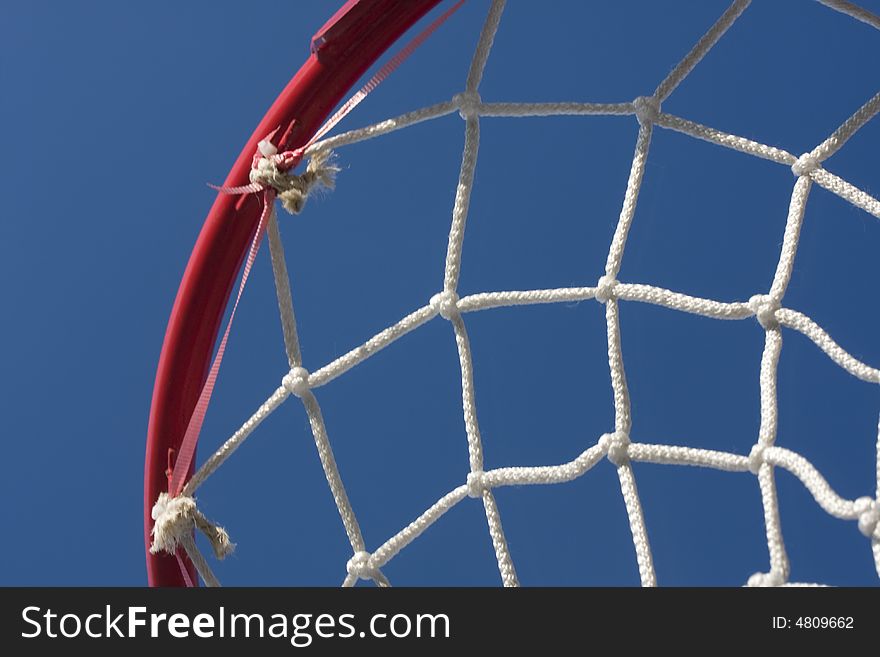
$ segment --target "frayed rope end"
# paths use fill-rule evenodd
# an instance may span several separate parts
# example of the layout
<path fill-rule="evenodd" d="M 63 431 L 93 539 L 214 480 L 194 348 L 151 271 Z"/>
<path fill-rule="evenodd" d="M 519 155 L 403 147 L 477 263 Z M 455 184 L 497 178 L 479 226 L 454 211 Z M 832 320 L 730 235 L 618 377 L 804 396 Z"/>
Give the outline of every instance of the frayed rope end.
<path fill-rule="evenodd" d="M 198 509 L 195 501 L 192 497 L 182 496 L 173 497 L 161 492 L 152 510 L 152 517 L 155 522 L 151 534 L 153 539 L 150 549 L 151 555 L 163 552 L 174 554 L 182 543 L 184 537 L 192 533 L 194 528 L 198 528 L 208 539 L 217 558 L 222 560 L 234 551 L 235 545 L 231 541 L 226 530 L 210 522 Z"/>
<path fill-rule="evenodd" d="M 297 179 L 303 184 L 299 185 L 292 185 L 287 189 L 278 191 L 278 197 L 284 209 L 293 214 L 299 214 L 302 210 L 309 195 L 313 190 L 321 188 L 332 190 L 335 186 L 336 175 L 340 169 L 336 164 L 334 154 L 331 150 L 317 151 L 310 159 L 305 172 L 299 176 L 290 176 Z"/>
<path fill-rule="evenodd" d="M 315 152 L 310 158 L 305 171 L 299 175 L 288 172 L 287 167 L 292 163 L 285 160 L 285 154 L 257 158 L 250 173 L 251 186 L 256 186 L 260 189 L 274 189 L 284 208 L 293 215 L 301 212 L 309 195 L 314 189 L 322 187 L 328 189 L 334 188 L 336 175 L 340 169 L 335 163 L 333 152 L 328 149 Z"/>

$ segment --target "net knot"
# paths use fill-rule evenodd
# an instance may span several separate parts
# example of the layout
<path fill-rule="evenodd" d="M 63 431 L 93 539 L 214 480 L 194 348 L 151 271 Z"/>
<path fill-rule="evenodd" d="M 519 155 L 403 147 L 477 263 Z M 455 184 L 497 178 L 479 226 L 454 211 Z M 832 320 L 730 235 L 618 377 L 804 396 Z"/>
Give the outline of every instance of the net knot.
<path fill-rule="evenodd" d="M 854 509 L 858 516 L 858 527 L 860 532 L 865 536 L 880 541 L 880 505 L 877 500 L 867 497 L 863 497 L 855 500 Z"/>
<path fill-rule="evenodd" d="M 808 175 L 820 167 L 820 161 L 814 156 L 809 153 L 804 153 L 792 164 L 791 169 L 795 176 L 803 176 Z"/>
<path fill-rule="evenodd" d="M 764 329 L 768 330 L 777 328 L 779 324 L 776 318 L 776 312 L 781 307 L 779 301 L 773 298 L 769 295 L 762 295 L 758 294 L 751 297 L 748 302 L 748 306 L 755 315 L 757 320 Z"/>
<path fill-rule="evenodd" d="M 459 298 L 455 291 L 451 290 L 445 290 L 431 297 L 430 302 L 430 307 L 444 319 L 450 320 L 459 315 L 458 305 Z"/>
<path fill-rule="evenodd" d="M 348 561 L 346 565 L 346 569 L 348 574 L 359 579 L 376 579 L 380 577 L 378 569 L 371 565 L 371 560 L 372 556 L 369 552 L 361 550 L 355 553 Z"/>
<path fill-rule="evenodd" d="M 474 90 L 459 93 L 453 96 L 452 102 L 458 107 L 460 116 L 465 120 L 478 117 L 482 101 L 478 92 Z"/>
<path fill-rule="evenodd" d="M 773 587 L 780 586 L 785 583 L 785 579 L 782 573 L 778 571 L 772 571 L 767 573 L 755 573 L 749 577 L 747 586 L 752 587 Z"/>
<path fill-rule="evenodd" d="M 474 498 L 481 498 L 486 489 L 484 481 L 484 471 L 479 470 L 470 472 L 467 477 L 467 492 L 469 497 Z"/>
<path fill-rule="evenodd" d="M 291 394 L 300 398 L 304 396 L 309 389 L 309 372 L 304 368 L 300 366 L 295 366 L 282 379 L 282 386 Z"/>
<path fill-rule="evenodd" d="M 190 534 L 197 528 L 207 537 L 217 558 L 223 559 L 234 550 L 234 546 L 225 530 L 209 521 L 198 509 L 195 501 L 192 497 L 181 495 L 173 497 L 164 492 L 160 493 L 151 513 L 154 522 L 150 552 L 156 554 L 163 552 L 174 554 L 184 538 Z"/>
<path fill-rule="evenodd" d="M 603 275 L 598 280 L 596 286 L 595 299 L 600 303 L 604 304 L 614 297 L 614 291 L 619 282 L 613 276 L 607 275 Z"/>
<path fill-rule="evenodd" d="M 660 113 L 661 106 L 659 100 L 652 96 L 640 96 L 633 101 L 633 105 L 637 119 L 641 125 L 646 125 L 653 124 L 657 119 Z"/>
<path fill-rule="evenodd" d="M 765 461 L 765 455 L 766 445 L 757 442 L 751 449 L 748 458 L 748 468 L 751 473 L 757 475 L 761 467 Z"/>
<path fill-rule="evenodd" d="M 628 450 L 630 443 L 630 438 L 626 432 L 618 431 L 601 436 L 599 443 L 600 447 L 605 450 L 608 460 L 616 466 L 623 465 L 629 461 Z"/>
<path fill-rule="evenodd" d="M 277 150 L 271 143 L 264 140 L 257 146 L 262 156 L 255 159 L 249 175 L 251 183 L 266 188 L 271 188 L 275 190 L 284 208 L 293 215 L 301 212 L 310 193 L 316 188 L 332 189 L 335 185 L 335 177 L 340 168 L 334 164 L 332 151 L 328 150 L 319 151 L 312 155 L 303 174 L 290 173 L 289 169 L 295 161 L 284 154 L 277 154 Z"/>

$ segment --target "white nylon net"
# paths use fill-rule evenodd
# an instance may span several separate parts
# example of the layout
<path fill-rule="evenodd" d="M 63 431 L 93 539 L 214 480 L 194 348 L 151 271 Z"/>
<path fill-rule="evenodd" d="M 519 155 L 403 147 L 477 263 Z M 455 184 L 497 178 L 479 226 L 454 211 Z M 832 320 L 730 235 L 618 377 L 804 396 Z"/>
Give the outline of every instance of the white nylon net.
<path fill-rule="evenodd" d="M 783 328 L 801 332 L 847 373 L 868 383 L 880 383 L 880 372 L 847 353 L 825 330 L 805 315 L 782 304 L 792 273 L 810 187 L 815 183 L 880 219 L 880 201 L 827 170 L 821 164 L 845 145 L 848 139 L 880 111 L 880 92 L 872 97 L 815 149 L 800 156 L 662 112 L 661 105 L 747 8 L 749 0 L 736 0 L 651 94 L 626 103 L 495 103 L 482 101 L 477 91 L 504 8 L 504 0 L 494 0 L 480 36 L 463 91 L 453 99 L 317 142 L 308 153 L 339 148 L 459 111 L 465 122 L 465 142 L 448 243 L 443 288 L 428 303 L 311 374 L 303 368 L 286 265 L 275 217 L 269 223 L 269 242 L 289 366 L 280 386 L 198 471 L 181 494 L 188 498 L 245 440 L 259 424 L 292 395 L 304 404 L 324 471 L 353 551 L 343 585 L 350 586 L 362 578 L 387 586 L 383 566 L 458 503 L 469 497 L 481 499 L 502 582 L 506 587 L 519 584 L 493 491 L 502 486 L 558 484 L 584 476 L 606 456 L 616 467 L 643 586 L 653 586 L 658 581 L 631 462 L 684 465 L 755 475 L 760 488 L 770 567 L 747 578 L 749 585 L 792 585 L 780 522 L 774 469 L 783 468 L 798 478 L 823 510 L 837 519 L 855 521 L 869 542 L 880 575 L 880 435 L 877 443 L 878 491 L 851 501 L 837 494 L 810 461 L 794 451 L 777 446 L 777 367 L 781 353 Z M 595 286 L 479 293 L 459 298 L 457 293 L 465 230 L 478 153 L 481 117 L 551 116 L 555 115 L 632 115 L 638 120 L 639 130 L 625 195 L 603 273 Z M 369 551 L 338 469 L 315 391 L 437 316 L 451 323 L 457 347 L 461 374 L 462 406 L 471 469 L 456 486 L 380 546 Z M 654 127 L 668 129 L 790 167 L 795 177 L 778 265 L 769 289 L 740 302 L 725 302 L 691 296 L 651 285 L 619 282 L 617 277 L 635 212 Z M 614 427 L 574 459 L 559 465 L 486 469 L 476 408 L 472 355 L 464 316 L 468 313 L 506 306 L 573 302 L 593 299 L 605 306 L 608 352 L 615 416 Z M 623 301 L 641 302 L 715 319 L 736 320 L 755 317 L 766 333 L 760 368 L 760 426 L 756 443 L 748 454 L 630 441 L 631 410 L 620 340 L 619 304 Z M 823 4 L 879 29 L 879 17 L 843 0 L 819 0 Z M 217 583 L 194 544 L 181 538 L 208 583 Z"/>

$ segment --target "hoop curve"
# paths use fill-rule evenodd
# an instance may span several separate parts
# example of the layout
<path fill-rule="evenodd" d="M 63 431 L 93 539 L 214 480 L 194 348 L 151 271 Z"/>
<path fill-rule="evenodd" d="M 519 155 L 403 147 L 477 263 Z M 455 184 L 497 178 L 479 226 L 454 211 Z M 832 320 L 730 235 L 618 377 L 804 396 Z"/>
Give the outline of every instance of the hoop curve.
<path fill-rule="evenodd" d="M 183 586 L 187 583 L 175 558 L 165 554 L 151 554 L 152 508 L 159 494 L 168 490 L 167 469 L 181 442 L 209 368 L 224 312 L 261 213 L 259 202 L 250 195 L 235 197 L 219 193 L 201 230 L 184 273 L 168 323 L 154 385 L 146 448 L 144 483 L 144 533 L 148 579 L 150 586 Z M 278 127 L 280 149 L 295 149 L 305 144 L 368 68 L 415 23 L 438 4 L 441 0 L 348 0 L 313 37 L 310 55 L 261 120 L 232 167 L 224 186 L 247 185 L 253 155 L 259 141 Z M 198 582 L 193 565 L 184 557 L 191 581 Z"/>

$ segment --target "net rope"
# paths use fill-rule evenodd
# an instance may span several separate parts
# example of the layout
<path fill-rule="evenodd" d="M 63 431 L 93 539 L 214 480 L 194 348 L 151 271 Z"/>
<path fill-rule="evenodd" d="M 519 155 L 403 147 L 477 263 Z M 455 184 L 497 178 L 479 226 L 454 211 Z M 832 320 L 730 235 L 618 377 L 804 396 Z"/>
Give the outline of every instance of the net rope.
<path fill-rule="evenodd" d="M 482 503 L 503 586 L 519 585 L 493 490 L 505 486 L 558 484 L 578 479 L 605 457 L 615 466 L 630 526 L 641 584 L 649 587 L 658 584 L 632 462 L 681 465 L 752 474 L 757 478 L 762 501 L 769 560 L 768 570 L 749 576 L 748 586 L 816 585 L 789 581 L 790 564 L 781 529 L 775 470 L 780 467 L 796 477 L 825 512 L 838 519 L 854 521 L 869 542 L 880 575 L 880 425 L 877 440 L 877 487 L 873 493 L 851 501 L 840 496 L 806 457 L 776 444 L 778 419 L 777 376 L 784 327 L 805 335 L 844 371 L 865 382 L 880 384 L 880 371 L 847 353 L 822 327 L 800 312 L 782 305 L 792 274 L 808 197 L 814 183 L 880 219 L 880 201 L 824 168 L 823 164 L 880 110 L 880 92 L 873 96 L 823 142 L 800 156 L 663 112 L 662 104 L 749 6 L 749 0 L 735 0 L 651 95 L 626 103 L 532 103 L 482 102 L 479 87 L 506 1 L 493 0 L 474 53 L 464 90 L 450 100 L 318 141 L 305 152 L 313 156 L 458 112 L 465 122 L 464 146 L 449 235 L 443 287 L 429 302 L 314 372 L 304 369 L 284 252 L 274 211 L 269 215 L 268 239 L 289 369 L 275 391 L 198 470 L 183 489 L 180 496 L 189 499 L 270 414 L 292 396 L 304 404 L 324 472 L 352 549 L 342 586 L 368 579 L 383 587 L 390 584 L 381 569 L 454 506 L 471 497 Z M 639 129 L 621 210 L 604 269 L 595 286 L 477 293 L 460 298 L 457 293 L 465 231 L 478 154 L 481 118 L 552 116 L 630 115 L 638 119 Z M 461 371 L 462 406 L 470 469 L 462 481 L 400 531 L 369 552 L 337 466 L 316 391 L 406 335 L 438 317 L 451 323 Z M 655 127 L 664 128 L 790 167 L 795 176 L 778 264 L 768 291 L 744 301 L 727 302 L 695 297 L 650 285 L 617 281 Z M 605 306 L 607 349 L 615 419 L 613 428 L 569 462 L 563 464 L 486 469 L 476 405 L 472 354 L 464 314 L 508 306 L 579 302 L 592 299 Z M 620 334 L 619 306 L 622 301 L 640 302 L 723 321 L 755 318 L 766 334 L 760 366 L 760 422 L 756 442 L 747 455 L 677 445 L 636 442 L 631 439 L 632 416 Z M 880 17 L 844 0 L 817 0 L 822 4 L 880 30 Z M 190 536 L 192 524 L 176 541 L 188 551 L 207 584 L 218 582 Z M 205 534 L 219 531 L 205 519 L 208 527 L 197 525 Z"/>

